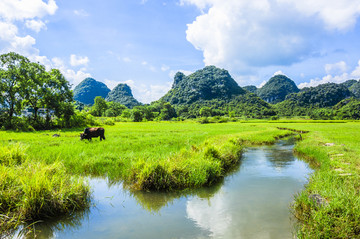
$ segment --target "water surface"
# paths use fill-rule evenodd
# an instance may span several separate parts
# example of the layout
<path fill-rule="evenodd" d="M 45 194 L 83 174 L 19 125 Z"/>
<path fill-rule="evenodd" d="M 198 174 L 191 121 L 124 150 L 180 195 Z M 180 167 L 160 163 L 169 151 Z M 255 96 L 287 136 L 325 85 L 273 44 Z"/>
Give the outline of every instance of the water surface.
<path fill-rule="evenodd" d="M 268 146 L 246 149 L 242 157 L 241 163 L 235 171 L 218 184 L 211 187 L 183 192 L 166 193 L 134 192 L 123 189 L 122 184 L 111 184 L 102 179 L 91 179 L 90 183 L 93 188 L 94 206 L 88 211 L 75 214 L 71 217 L 39 224 L 35 227 L 39 238 L 178 238 L 277 238 L 292 238 L 293 225 L 289 207 L 295 193 L 299 192 L 307 181 L 307 177 L 311 171 L 306 163 L 297 159 L 292 153 L 293 145 L 293 140 L 283 140 L 272 146 Z"/>

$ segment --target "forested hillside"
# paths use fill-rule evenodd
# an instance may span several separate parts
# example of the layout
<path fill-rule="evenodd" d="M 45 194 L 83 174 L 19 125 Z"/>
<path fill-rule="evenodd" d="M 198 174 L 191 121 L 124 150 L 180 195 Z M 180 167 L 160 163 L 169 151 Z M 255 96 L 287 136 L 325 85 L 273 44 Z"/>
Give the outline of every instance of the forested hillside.
<path fill-rule="evenodd" d="M 136 100 L 133 96 L 131 89 L 127 84 L 119 83 L 114 89 L 109 92 L 106 98 L 106 101 L 112 102 L 111 101 L 119 103 L 126 106 L 128 108 L 132 108 L 135 106 L 141 105 L 141 103 Z"/>
<path fill-rule="evenodd" d="M 79 102 L 86 104 L 93 104 L 96 96 L 100 96 L 104 98 L 107 96 L 110 91 L 110 90 L 104 83 L 94 80 L 96 79 L 90 78 L 86 78 L 78 85 L 74 88 L 74 99 Z"/>
<path fill-rule="evenodd" d="M 259 97 L 267 102 L 274 104 L 278 103 L 284 100 L 285 100 L 286 96 L 292 93 L 296 93 L 300 91 L 299 90 L 295 83 L 290 79 L 287 77 L 283 75 L 275 75 L 262 87 L 256 91 L 256 92 Z"/>

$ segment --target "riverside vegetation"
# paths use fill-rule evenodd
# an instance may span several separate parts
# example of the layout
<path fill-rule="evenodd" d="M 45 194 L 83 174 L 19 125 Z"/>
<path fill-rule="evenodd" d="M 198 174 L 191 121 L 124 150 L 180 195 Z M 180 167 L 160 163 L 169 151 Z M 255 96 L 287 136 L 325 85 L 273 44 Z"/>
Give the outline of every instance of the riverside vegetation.
<path fill-rule="evenodd" d="M 106 126 L 106 141 L 83 142 L 78 139 L 82 129 L 71 129 L 59 131 L 20 132 L 4 131 L 0 132 L 0 140 L 3 151 L 1 177 L 3 182 L 1 190 L 1 215 L 8 220 L 2 220 L 2 231 L 25 219 L 31 221 L 89 206 L 89 190 L 77 175 L 106 176 L 113 180 L 122 180 L 129 188 L 146 190 L 169 190 L 190 188 L 211 185 L 225 176 L 239 161 L 243 147 L 261 144 L 271 144 L 278 138 L 294 133 L 294 131 L 277 129 L 282 128 L 310 132 L 301 136 L 304 140 L 297 143 L 296 151 L 308 159 L 316 169 L 304 191 L 297 195 L 293 205 L 294 215 L 299 219 L 298 230 L 299 238 L 317 237 L 322 238 L 334 237 L 339 238 L 359 237 L 360 214 L 359 175 L 360 166 L 359 149 L 359 123 L 340 121 L 311 121 L 295 120 L 291 121 L 249 121 L 220 124 L 199 124 L 195 122 L 173 122 L 117 123 L 113 126 Z M 310 197 L 315 194 L 321 195 L 322 200 L 320 204 Z M 54 132 L 61 135 L 56 138 L 51 137 Z M 18 189 L 20 185 L 28 189 Z M 27 186 L 25 182 L 29 182 L 32 186 Z M 335 143 L 329 146 L 325 143 Z M 70 205 L 62 204 L 67 201 Z"/>

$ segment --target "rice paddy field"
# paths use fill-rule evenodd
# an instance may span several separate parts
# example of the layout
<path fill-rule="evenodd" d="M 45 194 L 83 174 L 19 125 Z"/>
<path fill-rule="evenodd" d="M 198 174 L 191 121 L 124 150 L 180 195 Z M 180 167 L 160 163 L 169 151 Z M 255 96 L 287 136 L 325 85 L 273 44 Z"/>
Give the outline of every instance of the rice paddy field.
<path fill-rule="evenodd" d="M 251 121 L 216 124 L 201 124 L 194 122 L 167 122 L 117 123 L 113 126 L 104 126 L 106 141 L 101 141 L 97 138 L 90 141 L 80 141 L 80 134 L 84 128 L 56 131 L 22 132 L 0 131 L 0 215 L 1 219 L 0 230 L 4 232 L 14 229 L 22 222 L 48 218 L 58 214 L 64 214 L 89 207 L 91 199 L 91 191 L 83 176 L 99 176 L 122 182 L 133 190 L 158 190 L 163 191 L 182 190 L 210 185 L 220 180 L 240 162 L 243 148 L 264 144 L 272 144 L 279 138 L 293 134 L 300 139 L 299 131 L 310 131 L 300 136 L 302 140 L 297 142 L 295 151 L 315 168 L 315 173 L 309 178 L 309 183 L 299 195 L 294 195 L 293 213 L 299 221 L 297 230 L 299 238 L 360 238 L 360 176 L 360 122 L 343 122 L 293 120 L 295 121 Z M 55 133 L 61 137 L 52 137 Z"/>

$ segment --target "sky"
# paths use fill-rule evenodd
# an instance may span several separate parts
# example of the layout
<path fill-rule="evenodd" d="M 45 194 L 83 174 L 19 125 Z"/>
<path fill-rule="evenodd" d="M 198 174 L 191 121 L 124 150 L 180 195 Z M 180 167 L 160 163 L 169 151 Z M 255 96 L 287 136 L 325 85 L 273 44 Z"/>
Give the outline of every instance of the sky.
<path fill-rule="evenodd" d="M 61 0 L 0 0 L 0 54 L 16 52 L 44 65 L 49 69 L 58 67 L 73 87 L 89 76 L 104 83 L 111 89 L 120 83 L 127 83 L 132 89 L 134 97 L 145 104 L 161 98 L 171 87 L 175 73 L 180 71 L 187 75 L 208 65 L 213 65 L 226 69 L 240 86 L 253 85 L 260 87 L 276 74 L 284 74 L 294 81 L 301 88 L 329 82 L 339 83 L 351 79 L 360 79 L 360 0 L 354 0 L 179 0 Z"/>

